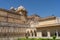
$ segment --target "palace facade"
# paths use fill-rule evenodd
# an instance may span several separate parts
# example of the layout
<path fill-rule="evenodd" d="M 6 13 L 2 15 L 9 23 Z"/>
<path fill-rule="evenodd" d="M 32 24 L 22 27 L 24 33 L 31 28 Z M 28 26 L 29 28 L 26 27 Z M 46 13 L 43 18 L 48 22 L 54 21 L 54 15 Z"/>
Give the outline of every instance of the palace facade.
<path fill-rule="evenodd" d="M 31 38 L 31 37 L 36 38 L 52 38 L 52 36 L 56 35 L 57 38 L 60 38 L 60 18 L 59 17 L 51 16 L 44 18 L 41 17 L 35 14 L 30 16 L 27 15 L 28 12 L 27 11 L 23 6 L 21 6 L 16 9 L 12 7 L 8 10 L 0 8 L 0 40 L 17 40 L 18 38 L 25 37 L 27 36 Z"/>

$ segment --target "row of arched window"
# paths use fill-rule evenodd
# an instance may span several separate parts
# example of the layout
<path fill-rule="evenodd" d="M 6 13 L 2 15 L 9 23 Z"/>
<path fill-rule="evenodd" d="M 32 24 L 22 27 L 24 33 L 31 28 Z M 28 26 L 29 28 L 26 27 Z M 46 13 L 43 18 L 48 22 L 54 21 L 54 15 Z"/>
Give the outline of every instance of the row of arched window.
<path fill-rule="evenodd" d="M 35 29 L 34 31 L 32 30 L 28 31 L 27 32 L 25 35 L 26 36 L 33 36 L 31 37 L 35 36 L 36 38 L 37 34 Z"/>

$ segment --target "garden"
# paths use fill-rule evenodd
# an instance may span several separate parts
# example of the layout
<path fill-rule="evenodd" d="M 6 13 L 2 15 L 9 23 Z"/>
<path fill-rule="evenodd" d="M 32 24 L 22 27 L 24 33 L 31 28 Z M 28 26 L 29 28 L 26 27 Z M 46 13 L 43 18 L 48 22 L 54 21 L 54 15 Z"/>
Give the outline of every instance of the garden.
<path fill-rule="evenodd" d="M 40 38 L 27 38 L 29 39 L 23 38 L 18 38 L 18 40 L 60 40 L 60 39 L 50 39 L 46 38 L 48 39 Z"/>
<path fill-rule="evenodd" d="M 46 38 L 27 38 L 29 37 L 23 38 L 19 38 L 16 40 L 60 40 L 60 39 L 56 39 L 56 36 L 53 36 L 52 39 Z"/>

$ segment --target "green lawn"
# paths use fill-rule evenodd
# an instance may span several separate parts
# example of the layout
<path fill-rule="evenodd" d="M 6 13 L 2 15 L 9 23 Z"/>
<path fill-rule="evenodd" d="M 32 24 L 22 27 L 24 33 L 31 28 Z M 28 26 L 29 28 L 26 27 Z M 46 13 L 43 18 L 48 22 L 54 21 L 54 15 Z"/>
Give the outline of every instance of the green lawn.
<path fill-rule="evenodd" d="M 60 39 L 56 39 L 56 38 L 55 34 L 52 38 L 53 39 L 45 38 L 46 39 L 42 38 L 27 38 L 29 37 L 23 38 L 19 38 L 16 40 L 60 40 Z"/>
<path fill-rule="evenodd" d="M 37 38 L 39 39 L 35 38 L 19 38 L 16 40 L 60 40 L 60 39 L 49 39 Z"/>

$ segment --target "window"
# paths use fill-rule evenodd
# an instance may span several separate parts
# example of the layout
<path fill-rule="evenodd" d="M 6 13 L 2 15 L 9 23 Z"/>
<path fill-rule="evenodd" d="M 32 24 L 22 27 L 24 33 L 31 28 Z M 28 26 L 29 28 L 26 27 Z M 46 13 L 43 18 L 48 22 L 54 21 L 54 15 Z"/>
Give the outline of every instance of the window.
<path fill-rule="evenodd" d="M 58 36 L 60 36 L 60 31 L 58 31 Z"/>
<path fill-rule="evenodd" d="M 54 30 L 50 32 L 51 36 L 51 37 L 55 35 L 56 37 L 57 35 L 56 30 Z"/>
<path fill-rule="evenodd" d="M 45 30 L 42 31 L 42 36 L 45 37 L 47 36 L 47 31 Z"/>
<path fill-rule="evenodd" d="M 36 30 L 34 30 L 34 35 L 37 36 Z"/>
<path fill-rule="evenodd" d="M 33 37 L 33 33 L 31 29 L 31 34 Z"/>
<path fill-rule="evenodd" d="M 26 38 L 28 36 L 30 36 L 30 34 L 28 30 L 27 33 L 25 34 Z"/>

